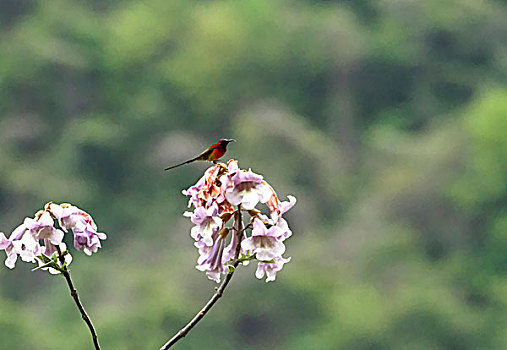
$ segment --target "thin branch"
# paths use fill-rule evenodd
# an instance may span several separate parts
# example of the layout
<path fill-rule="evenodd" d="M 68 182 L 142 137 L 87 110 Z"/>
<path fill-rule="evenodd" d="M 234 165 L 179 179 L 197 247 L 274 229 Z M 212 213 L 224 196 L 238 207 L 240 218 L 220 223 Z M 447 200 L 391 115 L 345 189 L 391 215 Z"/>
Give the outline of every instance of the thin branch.
<path fill-rule="evenodd" d="M 241 210 L 241 205 L 239 205 L 237 212 L 237 236 L 238 240 L 232 265 L 233 269 L 227 274 L 216 292 L 206 304 L 194 317 L 188 324 L 179 331 L 168 341 L 159 350 L 167 350 L 178 341 L 187 335 L 187 334 L 206 314 L 212 307 L 222 296 L 225 289 L 231 280 L 235 270 L 239 263 L 238 259 L 240 252 L 240 248 L 244 230 L 243 229 Z"/>
<path fill-rule="evenodd" d="M 73 284 L 70 274 L 70 272 L 64 264 L 65 263 L 65 259 L 58 245 L 56 247 L 58 253 L 58 257 L 63 267 L 63 271 L 62 273 L 66 280 L 70 290 L 70 293 L 74 300 L 81 314 L 82 318 L 87 325 L 90 331 L 93 341 L 96 350 L 100 350 L 97 334 L 94 327 L 81 302 L 79 298 L 78 293 Z"/>

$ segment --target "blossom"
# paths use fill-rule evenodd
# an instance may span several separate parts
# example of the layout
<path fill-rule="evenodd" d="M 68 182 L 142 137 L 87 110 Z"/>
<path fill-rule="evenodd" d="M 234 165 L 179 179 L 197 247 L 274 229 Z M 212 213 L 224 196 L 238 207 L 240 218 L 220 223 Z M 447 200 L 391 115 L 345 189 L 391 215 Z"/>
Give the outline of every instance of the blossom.
<path fill-rule="evenodd" d="M 219 230 L 222 225 L 222 220 L 217 216 L 218 212 L 218 206 L 214 204 L 206 210 L 204 207 L 197 207 L 193 213 L 185 212 L 184 215 L 191 217 L 191 220 L 196 226 L 193 227 L 191 231 L 191 236 L 196 240 L 202 239 L 205 244 L 209 246 L 213 245 L 212 235 L 215 231 Z"/>
<path fill-rule="evenodd" d="M 28 228 L 24 223 L 15 228 L 8 240 L 3 233 L 0 237 L 0 249 L 4 249 L 7 255 L 7 259 L 5 260 L 5 264 L 8 268 L 13 269 L 19 255 L 24 262 L 35 262 L 36 256 L 40 254 L 41 248 L 38 242 L 34 237 Z"/>
<path fill-rule="evenodd" d="M 264 262 L 259 262 L 257 269 L 255 274 L 258 279 L 262 279 L 266 274 L 266 282 L 274 281 L 276 277 L 276 272 L 280 271 L 283 268 L 284 264 L 289 262 L 292 258 L 275 257 L 273 262 L 268 263 Z"/>
<path fill-rule="evenodd" d="M 212 204 L 213 200 L 217 198 L 220 194 L 220 187 L 217 180 L 224 170 L 224 165 L 218 164 L 208 169 L 207 169 L 203 177 L 201 177 L 195 185 L 186 190 L 181 191 L 183 194 L 191 197 L 188 204 L 189 208 L 192 204 L 196 208 L 202 206 L 208 207 Z"/>
<path fill-rule="evenodd" d="M 8 240 L 3 232 L 0 232 L 0 249 L 5 249 L 10 243 L 10 241 Z"/>
<path fill-rule="evenodd" d="M 286 259 L 282 257 L 286 249 L 283 241 L 293 234 L 287 222 L 282 216 L 296 204 L 296 198 L 289 195 L 287 201 L 280 201 L 274 189 L 264 180 L 262 176 L 249 170 L 240 169 L 236 160 L 230 160 L 227 164 L 219 163 L 206 170 L 204 175 L 192 186 L 181 192 L 190 197 L 188 207 L 194 207 L 193 212 L 187 211 L 182 215 L 190 218 L 194 226 L 191 230 L 191 237 L 196 241 L 194 245 L 198 248 L 199 254 L 197 269 L 205 272 L 209 278 L 219 282 L 222 274 L 228 273 L 227 264 L 237 265 L 239 261 L 245 265 L 251 260 L 256 259 L 259 263 L 256 275 L 260 278 L 267 274 L 267 282 L 275 279 L 276 272 L 280 271 L 285 263 L 289 262 L 290 258 Z M 243 211 L 251 215 L 251 225 L 244 225 L 241 221 Z M 270 214 L 266 215 L 255 207 L 260 203 L 266 204 Z M 227 227 L 228 223 L 234 217 L 232 227 Z M 250 236 L 246 233 L 251 230 Z"/>
<path fill-rule="evenodd" d="M 17 258 L 18 254 L 14 251 L 14 247 L 11 240 L 6 238 L 5 234 L 2 232 L 0 232 L 0 250 L 5 250 L 7 255 L 7 259 L 5 261 L 5 265 L 10 269 L 14 268 Z"/>
<path fill-rule="evenodd" d="M 282 216 L 278 217 L 278 221 L 274 221 L 269 217 L 268 216 L 261 213 L 259 213 L 254 216 L 259 219 L 266 225 L 272 227 L 270 226 L 275 226 L 280 230 L 279 235 L 279 240 L 283 241 L 288 238 L 292 235 L 292 232 L 286 220 L 281 217 Z"/>
<path fill-rule="evenodd" d="M 276 193 L 270 185 L 266 183 L 269 187 L 272 194 L 270 198 L 266 204 L 270 210 L 270 219 L 263 215 L 261 215 L 263 221 L 265 221 L 272 225 L 276 225 L 278 227 L 283 230 L 282 240 L 284 240 L 292 235 L 292 232 L 289 227 L 285 219 L 282 218 L 282 215 L 292 208 L 296 203 L 296 197 L 289 195 L 287 197 L 289 201 L 280 202 Z"/>
<path fill-rule="evenodd" d="M 59 221 L 60 225 L 66 233 L 68 229 L 72 229 L 74 236 L 74 247 L 79 250 L 83 250 L 88 255 L 97 252 L 101 245 L 100 240 L 103 240 L 107 238 L 106 234 L 101 232 L 97 232 L 97 227 L 91 216 L 84 211 L 70 204 L 65 203 L 60 205 L 50 203 L 47 207 Z"/>
<path fill-rule="evenodd" d="M 267 204 L 270 209 L 271 213 L 271 218 L 275 223 L 280 219 L 282 215 L 292 208 L 296 203 L 296 197 L 289 195 L 287 197 L 289 201 L 280 202 L 276 194 L 273 189 L 272 194 L 270 199 Z"/>
<path fill-rule="evenodd" d="M 265 183 L 262 176 L 254 173 L 250 170 L 246 171 L 240 170 L 232 174 L 229 174 L 221 179 L 223 181 L 226 188 L 225 193 L 225 197 L 231 204 L 236 205 L 242 204 L 243 207 L 248 210 L 253 209 L 259 202 L 266 203 L 272 195 L 269 187 Z"/>
<path fill-rule="evenodd" d="M 281 230 L 281 233 L 279 238 L 282 242 L 283 241 L 288 238 L 292 235 L 292 232 L 286 220 L 280 217 L 276 223 L 273 224 Z"/>
<path fill-rule="evenodd" d="M 189 209 L 192 205 L 196 208 L 202 205 L 199 196 L 200 191 L 202 188 L 204 184 L 205 180 L 205 176 L 204 176 L 200 179 L 199 179 L 197 183 L 186 190 L 182 190 L 182 194 L 186 196 L 190 196 L 188 204 Z"/>
<path fill-rule="evenodd" d="M 102 246 L 100 241 L 108 237 L 103 233 L 97 232 L 97 227 L 89 214 L 70 204 L 55 204 L 50 202 L 45 205 L 44 210 L 37 212 L 33 218 L 25 218 L 22 224 L 15 228 L 8 239 L 0 232 L 0 250 L 5 250 L 7 257 L 4 264 L 10 268 L 14 268 L 18 257 L 27 262 L 38 262 L 40 267 L 46 265 L 48 261 L 44 256 L 49 257 L 53 256 L 56 251 L 65 252 L 64 259 L 67 265 L 72 261 L 71 255 L 66 251 L 67 247 L 63 241 L 64 236 L 68 229 L 72 229 L 74 236 L 74 246 L 79 250 L 83 250 L 88 256 Z M 60 273 L 56 269 L 49 267 L 50 273 Z M 56 227 L 55 218 L 61 229 Z M 40 245 L 42 240 L 45 245 Z M 48 269 L 47 265 L 42 269 Z"/>
<path fill-rule="evenodd" d="M 100 247 L 101 249 L 101 244 L 100 239 L 105 239 L 106 237 L 105 233 L 96 232 L 95 230 L 91 230 L 89 226 L 86 226 L 83 231 L 73 230 L 74 234 L 74 247 L 79 250 L 83 250 L 84 254 L 90 255 L 97 252 Z"/>
<path fill-rule="evenodd" d="M 256 254 L 256 258 L 261 261 L 268 261 L 280 256 L 285 252 L 285 246 L 280 239 L 283 233 L 281 229 L 276 226 L 272 226 L 268 229 L 260 219 L 255 218 L 253 223 L 252 236 L 242 241 L 241 246 L 245 251 L 250 251 Z"/>
<path fill-rule="evenodd" d="M 226 242 L 226 238 L 229 230 L 222 231 L 218 232 L 213 235 L 213 245 L 211 248 L 202 241 L 196 242 L 195 244 L 199 249 L 200 256 L 196 268 L 201 271 L 206 271 L 206 275 L 211 279 L 216 281 L 217 283 L 220 282 L 220 275 L 226 273 L 227 270 L 223 260 L 223 254 Z"/>
<path fill-rule="evenodd" d="M 61 243 L 64 236 L 64 232 L 54 227 L 54 221 L 49 211 L 44 211 L 36 214 L 36 219 L 29 218 L 25 218 L 24 223 L 25 227 L 30 230 L 32 234 L 36 240 L 46 239 L 50 242 L 55 245 L 59 245 Z"/>
<path fill-rule="evenodd" d="M 239 221 L 238 223 L 237 217 L 234 223 L 234 225 L 233 232 L 231 240 L 229 244 L 224 250 L 223 257 L 223 261 L 227 262 L 233 260 L 236 252 L 236 248 L 238 244 L 239 238 L 237 233 L 240 228 Z M 241 240 L 242 240 L 246 239 L 246 235 L 244 231 L 241 235 Z M 245 254 L 247 252 L 242 249 L 239 251 Z M 244 264 L 248 264 L 248 260 Z"/>

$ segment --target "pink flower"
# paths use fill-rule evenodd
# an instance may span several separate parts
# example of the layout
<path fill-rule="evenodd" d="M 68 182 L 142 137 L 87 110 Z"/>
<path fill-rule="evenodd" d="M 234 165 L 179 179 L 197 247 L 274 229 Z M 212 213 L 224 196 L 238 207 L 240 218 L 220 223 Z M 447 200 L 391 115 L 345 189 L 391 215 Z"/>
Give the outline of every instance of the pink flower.
<path fill-rule="evenodd" d="M 186 196 L 190 196 L 188 204 L 188 207 L 191 207 L 192 205 L 196 208 L 202 205 L 201 201 L 199 197 L 200 190 L 201 190 L 204 184 L 205 180 L 205 176 L 204 176 L 200 179 L 199 179 L 197 183 L 186 190 L 182 190 L 182 194 Z"/>
<path fill-rule="evenodd" d="M 293 234 L 282 215 L 295 205 L 296 201 L 295 197 L 288 195 L 288 201 L 281 202 L 273 188 L 264 180 L 262 176 L 239 168 L 237 161 L 231 159 L 226 166 L 221 163 L 207 169 L 203 177 L 193 186 L 183 191 L 184 195 L 190 196 L 189 205 L 195 207 L 194 212 L 185 212 L 183 216 L 190 217 L 195 226 L 191 230 L 191 236 L 196 240 L 195 245 L 199 251 L 197 270 L 205 271 L 209 278 L 219 282 L 222 274 L 227 273 L 227 265 L 233 263 L 235 258 L 240 258 L 241 263 L 246 265 L 250 260 L 257 259 L 259 263 L 257 275 L 267 275 L 267 281 L 274 280 L 276 273 L 290 260 L 282 257 L 286 249 L 283 241 Z M 252 218 L 253 223 L 250 238 L 247 233 L 250 227 L 246 226 L 247 230 L 239 231 L 239 227 L 244 227 L 237 221 L 241 217 L 239 210 L 240 205 Z M 269 216 L 263 214 L 255 207 L 260 203 L 265 203 L 269 210 Z M 227 226 L 232 217 L 234 222 L 233 228 Z M 227 245 L 226 241 L 230 231 L 233 233 Z M 239 246 L 241 256 L 235 257 Z"/>
<path fill-rule="evenodd" d="M 10 245 L 10 241 L 6 238 L 4 233 L 2 232 L 0 232 L 0 250 L 5 249 Z"/>
<path fill-rule="evenodd" d="M 220 282 L 220 278 L 221 274 L 224 274 L 228 271 L 222 259 L 225 246 L 225 237 L 218 232 L 213 235 L 213 245 L 211 248 L 201 241 L 194 243 L 199 249 L 200 256 L 198 260 L 198 264 L 196 268 L 201 271 L 206 271 L 206 275 L 211 279 L 216 281 L 217 283 Z"/>
<path fill-rule="evenodd" d="M 275 257 L 273 263 L 260 262 L 259 261 L 255 276 L 259 279 L 262 279 L 266 274 L 266 282 L 274 281 L 276 278 L 276 272 L 280 271 L 283 267 L 283 265 L 291 260 L 291 258 Z"/>
<path fill-rule="evenodd" d="M 275 222 L 277 222 L 281 216 L 293 207 L 296 203 L 296 197 L 289 195 L 287 197 L 289 201 L 280 202 L 276 194 L 273 189 L 273 194 L 267 204 L 270 209 L 271 213 L 271 219 Z"/>
<path fill-rule="evenodd" d="M 274 222 L 271 218 L 261 213 L 256 216 L 258 218 L 264 223 L 269 226 L 275 226 L 280 229 L 280 233 L 279 240 L 283 241 L 288 238 L 292 235 L 292 232 L 288 225 L 287 221 L 280 216 L 278 217 L 278 221 Z"/>
<path fill-rule="evenodd" d="M 32 233 L 24 223 L 23 223 L 12 232 L 10 238 L 6 239 L 3 233 L 0 237 L 0 249 L 4 249 L 6 251 L 7 257 L 4 264 L 10 269 L 14 268 L 18 255 L 24 262 L 35 262 L 36 256 L 40 254 L 41 248 L 38 242 L 34 237 Z"/>
<path fill-rule="evenodd" d="M 239 230 L 238 224 L 235 222 L 234 226 L 234 230 L 230 231 L 232 232 L 232 237 L 228 246 L 224 249 L 223 260 L 226 263 L 233 260 L 236 250 L 237 245 L 239 240 L 237 232 L 237 230 Z M 246 235 L 243 231 L 242 238 L 242 242 L 245 238 L 246 240 Z M 242 249 L 241 249 L 240 253 L 245 253 L 247 252 Z M 245 266 L 247 263 L 249 262 L 245 262 Z"/>
<path fill-rule="evenodd" d="M 261 219 L 255 218 L 253 224 L 252 235 L 241 243 L 242 249 L 256 254 L 256 259 L 262 261 L 268 261 L 280 256 L 285 252 L 285 246 L 280 239 L 283 233 L 277 226 L 271 226 L 268 230 Z"/>
<path fill-rule="evenodd" d="M 15 229 L 7 240 L 3 233 L 0 233 L 0 249 L 6 251 L 7 257 L 5 262 L 6 266 L 13 269 L 18 257 L 27 262 L 38 262 L 40 267 L 48 262 L 43 256 L 50 257 L 59 250 L 63 253 L 67 248 L 63 240 L 65 232 L 72 228 L 74 235 L 74 245 L 78 250 L 82 250 L 89 255 L 93 252 L 96 252 L 101 246 L 100 239 L 107 239 L 104 233 L 97 232 L 97 228 L 91 216 L 82 210 L 69 204 L 64 204 L 58 205 L 51 202 L 46 204 L 44 209 L 36 213 L 34 218 L 25 218 L 24 222 Z M 64 256 L 65 261 L 68 265 L 72 260 L 71 255 L 67 252 Z M 56 269 L 48 268 L 51 273 L 60 273 Z M 62 230 L 55 227 L 55 219 L 57 220 Z M 44 245 L 39 244 L 42 239 Z"/>
<path fill-rule="evenodd" d="M 284 232 L 282 236 L 282 240 L 286 239 L 292 235 L 292 232 L 289 227 L 285 219 L 282 218 L 282 215 L 292 208 L 296 203 L 296 197 L 289 195 L 287 197 L 289 201 L 280 202 L 276 193 L 272 187 L 267 183 L 272 193 L 270 198 L 267 203 L 270 212 L 271 219 L 269 219 L 263 215 L 263 220 L 269 222 L 269 223 L 278 227 Z"/>
<path fill-rule="evenodd" d="M 191 236 L 196 240 L 202 240 L 206 245 L 211 246 L 213 245 L 212 234 L 220 229 L 222 225 L 222 220 L 218 216 L 218 208 L 216 204 L 214 204 L 206 210 L 204 207 L 197 207 L 194 211 L 194 213 L 186 212 L 183 215 L 191 217 L 191 221 L 196 225 L 191 230 Z"/>
<path fill-rule="evenodd" d="M 242 204 L 243 207 L 248 210 L 253 209 L 259 202 L 264 203 L 268 201 L 272 194 L 269 187 L 262 179 L 264 178 L 260 175 L 256 174 L 251 171 L 240 170 L 230 174 L 230 173 L 222 177 L 221 180 L 225 187 L 225 197 L 231 204 L 236 205 Z"/>
<path fill-rule="evenodd" d="M 79 250 L 83 250 L 88 255 L 97 252 L 101 245 L 100 240 L 103 240 L 107 238 L 106 234 L 101 232 L 97 232 L 97 227 L 91 216 L 84 211 L 70 204 L 65 203 L 60 205 L 49 203 L 48 208 L 59 221 L 60 225 L 66 233 L 68 229 L 72 229 L 74 236 L 74 247 Z"/>
<path fill-rule="evenodd" d="M 59 245 L 61 243 L 64 236 L 64 232 L 54 227 L 54 221 L 51 215 L 48 211 L 44 211 L 36 214 L 36 219 L 29 218 L 25 218 L 24 225 L 29 229 L 36 240 L 46 239 L 50 242 L 55 245 Z"/>
<path fill-rule="evenodd" d="M 190 196 L 188 207 L 193 205 L 194 208 L 203 207 L 207 209 L 216 204 L 218 210 L 218 214 L 221 214 L 225 212 L 232 212 L 233 210 L 232 205 L 224 199 L 225 199 L 222 188 L 221 183 L 219 179 L 226 170 L 225 166 L 221 164 L 218 164 L 207 169 L 203 177 L 201 177 L 195 185 L 186 190 L 182 191 L 183 195 Z"/>
<path fill-rule="evenodd" d="M 50 249 L 53 249 L 52 253 L 56 250 L 55 246 L 59 245 L 60 247 L 63 245 L 62 241 L 64 234 L 62 231 L 54 227 L 54 221 L 49 212 L 45 211 L 39 211 L 34 218 L 25 218 L 24 222 L 13 231 L 10 238 L 6 239 L 3 233 L 0 237 L 0 249 L 6 250 L 7 258 L 5 263 L 8 268 L 14 268 L 18 255 L 25 262 L 34 262 L 39 261 L 37 257 Z M 45 246 L 41 246 L 39 242 L 41 239 L 45 241 Z"/>

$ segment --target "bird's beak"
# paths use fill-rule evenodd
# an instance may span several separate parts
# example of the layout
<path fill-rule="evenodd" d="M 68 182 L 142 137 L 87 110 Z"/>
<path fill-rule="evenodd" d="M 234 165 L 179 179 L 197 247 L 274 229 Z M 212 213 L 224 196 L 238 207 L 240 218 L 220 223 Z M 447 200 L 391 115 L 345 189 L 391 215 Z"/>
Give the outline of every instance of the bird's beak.
<path fill-rule="evenodd" d="M 236 142 L 236 140 L 234 139 L 226 139 L 225 141 L 229 142 L 228 143 L 232 142 Z"/>

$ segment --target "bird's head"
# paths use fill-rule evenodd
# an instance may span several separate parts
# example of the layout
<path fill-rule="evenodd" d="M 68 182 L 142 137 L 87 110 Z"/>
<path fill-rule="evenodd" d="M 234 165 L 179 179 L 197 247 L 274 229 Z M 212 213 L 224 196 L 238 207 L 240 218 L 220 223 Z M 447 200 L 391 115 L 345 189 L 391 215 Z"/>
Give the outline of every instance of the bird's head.
<path fill-rule="evenodd" d="M 220 146 L 224 146 L 225 147 L 231 142 L 236 142 L 236 140 L 232 139 L 221 139 L 219 142 Z"/>

